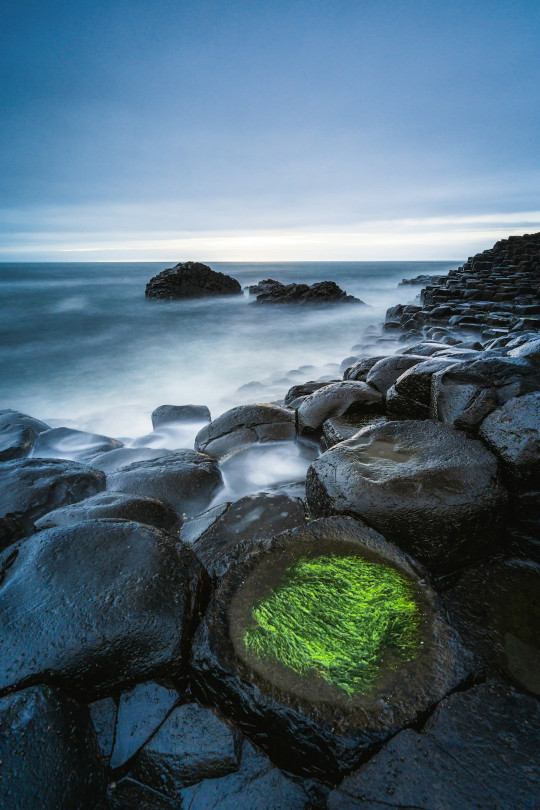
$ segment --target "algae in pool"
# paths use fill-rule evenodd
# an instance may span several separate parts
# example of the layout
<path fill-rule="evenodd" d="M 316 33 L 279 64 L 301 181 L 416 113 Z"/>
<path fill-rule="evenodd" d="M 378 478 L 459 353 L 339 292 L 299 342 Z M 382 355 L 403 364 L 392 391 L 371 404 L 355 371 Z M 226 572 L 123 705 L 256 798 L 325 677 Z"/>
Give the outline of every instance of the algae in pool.
<path fill-rule="evenodd" d="M 369 690 L 377 678 L 385 651 L 390 648 L 394 656 L 404 661 L 414 659 L 418 649 L 418 630 L 421 614 L 415 599 L 412 583 L 392 567 L 355 556 L 328 555 L 312 558 L 303 558 L 288 567 L 277 586 L 270 595 L 253 607 L 252 614 L 255 625 L 246 631 L 244 639 L 247 648 L 255 657 L 276 660 L 300 675 L 315 674 L 351 696 Z"/>

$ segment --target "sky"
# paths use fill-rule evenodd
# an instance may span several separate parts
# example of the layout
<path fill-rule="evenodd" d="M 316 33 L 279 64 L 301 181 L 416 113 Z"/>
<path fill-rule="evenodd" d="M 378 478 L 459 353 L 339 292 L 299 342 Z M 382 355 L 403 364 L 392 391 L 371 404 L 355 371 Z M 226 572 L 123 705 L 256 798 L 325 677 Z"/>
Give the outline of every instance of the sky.
<path fill-rule="evenodd" d="M 124 0 L 19 0 L 3 4 L 0 26 L 0 261 L 204 260 L 215 261 L 463 259 L 511 233 L 540 231 L 540 2 L 536 0 Z"/>

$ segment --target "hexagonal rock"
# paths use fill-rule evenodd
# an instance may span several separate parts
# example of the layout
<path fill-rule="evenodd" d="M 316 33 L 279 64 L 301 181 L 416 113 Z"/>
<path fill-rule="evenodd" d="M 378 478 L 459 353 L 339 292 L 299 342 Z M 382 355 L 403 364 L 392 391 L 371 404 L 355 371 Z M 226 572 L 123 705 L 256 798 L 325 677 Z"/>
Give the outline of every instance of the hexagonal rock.
<path fill-rule="evenodd" d="M 373 412 L 381 409 L 382 401 L 382 396 L 377 390 L 366 383 L 349 380 L 331 384 L 316 391 L 305 399 L 300 406 L 297 413 L 298 429 L 301 434 L 312 434 L 318 432 L 325 421 L 330 418 L 340 417 L 347 413 L 358 412 Z"/>
<path fill-rule="evenodd" d="M 0 518 L 13 518 L 19 522 L 27 533 L 33 531 L 34 522 L 55 508 L 76 502 L 95 495 L 105 488 L 105 475 L 101 472 L 74 461 L 43 459 L 22 459 L 0 464 Z"/>
<path fill-rule="evenodd" d="M 505 473 L 512 487 L 522 488 L 540 479 L 540 392 L 536 391 L 510 400 L 486 417 L 481 424 L 478 435 L 497 456 L 501 461 Z"/>
<path fill-rule="evenodd" d="M 0 410 L 0 461 L 8 461 L 28 455 L 38 435 L 42 432 L 51 429 L 49 425 L 25 414 L 10 409 Z"/>
<path fill-rule="evenodd" d="M 220 458 L 237 448 L 245 446 L 255 442 L 290 440 L 295 438 L 295 416 L 294 411 L 283 407 L 269 404 L 251 404 L 236 407 L 226 412 L 206 426 L 197 434 L 195 442 L 195 449 L 201 452 L 205 452 L 216 458 Z"/>
<path fill-rule="evenodd" d="M 223 485 L 222 477 L 215 459 L 205 454 L 189 450 L 181 450 L 163 457 L 145 461 L 136 462 L 109 474 L 107 478 L 107 490 L 118 491 L 133 495 L 152 497 L 169 505 L 179 514 L 197 514 L 208 506 L 217 492 Z"/>
<path fill-rule="evenodd" d="M 374 387 L 384 395 L 386 395 L 387 391 L 406 370 L 425 360 L 424 356 L 408 355 L 394 355 L 383 359 L 379 361 L 371 368 L 366 377 L 366 382 Z"/>
<path fill-rule="evenodd" d="M 98 746 L 88 709 L 60 691 L 43 685 L 23 690 L 0 699 L 0 806 L 7 810 L 92 810 L 100 806 L 105 792 L 105 771 L 100 759 Z"/>
<path fill-rule="evenodd" d="M 210 412 L 207 406 L 195 405 L 183 405 L 179 406 L 171 405 L 162 405 L 155 409 L 151 415 L 153 430 L 164 424 L 176 423 L 211 422 L 211 417 Z"/>
<path fill-rule="evenodd" d="M 432 378 L 434 374 L 452 365 L 456 362 L 447 358 L 440 357 L 426 360 L 411 367 L 400 376 L 387 392 L 386 397 L 387 412 L 391 415 L 414 419 L 428 419 L 429 413 Z"/>
<path fill-rule="evenodd" d="M 351 438 L 361 430 L 369 426 L 382 424 L 389 420 L 386 416 L 371 414 L 363 414 L 353 413 L 342 416 L 328 419 L 323 423 L 321 441 L 321 449 L 326 450 L 341 442 Z"/>
<path fill-rule="evenodd" d="M 208 580 L 204 570 L 192 552 L 169 535 L 139 523 L 107 519 L 99 521 L 86 521 L 40 532 L 0 553 L 0 620 L 3 630 L 0 640 L 0 689 L 14 689 L 31 683 L 44 682 L 64 687 L 86 699 L 106 696 L 135 682 L 163 674 L 178 674 L 183 667 L 192 632 L 205 603 Z"/>
<path fill-rule="evenodd" d="M 255 740 L 278 766 L 298 775 L 312 775 L 328 782 L 354 767 L 383 741 L 411 723 L 457 686 L 467 674 L 469 662 L 454 630 L 445 622 L 436 596 L 409 558 L 360 521 L 348 517 L 313 521 L 304 527 L 283 533 L 228 571 L 212 600 L 194 639 L 191 665 L 194 681 L 205 701 L 221 709 Z M 307 562 L 322 569 L 328 602 L 319 609 L 323 629 L 322 646 L 328 636 L 337 641 L 339 659 L 349 660 L 359 677 L 367 672 L 358 662 L 368 660 L 351 654 L 339 639 L 350 638 L 350 611 L 342 609 L 342 586 L 350 596 L 351 590 L 343 579 L 333 577 L 333 565 L 359 566 L 375 577 L 387 577 L 408 593 L 407 602 L 416 619 L 407 655 L 401 656 L 380 637 L 370 683 L 352 691 L 329 677 L 330 670 L 316 661 L 331 660 L 306 629 L 317 606 L 296 613 L 298 622 L 290 632 L 313 654 L 313 663 L 305 670 L 287 666 L 271 654 L 260 655 L 247 645 L 246 637 L 258 625 L 253 609 L 279 593 L 290 571 Z M 364 614 L 374 617 L 373 633 L 378 633 L 377 627 L 396 627 L 402 615 L 390 587 Z M 363 628 L 364 613 L 355 613 L 355 632 L 368 646 L 371 633 Z M 389 625 L 377 624 L 380 611 L 394 613 Z M 335 614 L 327 615 L 334 595 L 337 601 Z M 280 620 L 274 618 L 270 629 L 279 630 Z M 401 628 L 393 642 L 400 646 Z M 354 598 L 363 591 L 353 590 Z M 288 608 L 284 620 L 288 624 Z"/>
<path fill-rule="evenodd" d="M 386 355 L 381 355 L 372 357 L 358 359 L 351 365 L 344 370 L 343 380 L 363 381 L 365 382 L 368 373 L 375 364 L 381 360 L 385 359 Z"/>
<path fill-rule="evenodd" d="M 124 443 L 115 439 L 98 434 L 94 434 L 65 427 L 60 427 L 41 432 L 35 441 L 32 450 L 32 457 L 39 458 L 54 458 L 74 460 L 87 463 L 94 457 L 102 453 L 122 448 Z"/>
<path fill-rule="evenodd" d="M 453 625 L 459 629 L 464 642 L 476 655 L 482 664 L 491 672 L 503 673 L 521 687 L 540 696 L 540 640 L 538 632 L 540 625 L 540 564 L 529 560 L 509 559 L 476 566 L 465 571 L 454 586 L 443 595 Z"/>
<path fill-rule="evenodd" d="M 308 504 L 314 517 L 343 513 L 357 515 L 435 572 L 449 571 L 490 553 L 497 547 L 498 531 L 505 512 L 507 494 L 499 479 L 497 460 L 481 443 L 450 427 L 430 421 L 391 422 L 363 430 L 354 437 L 337 445 L 319 457 L 308 470 L 306 489 Z"/>

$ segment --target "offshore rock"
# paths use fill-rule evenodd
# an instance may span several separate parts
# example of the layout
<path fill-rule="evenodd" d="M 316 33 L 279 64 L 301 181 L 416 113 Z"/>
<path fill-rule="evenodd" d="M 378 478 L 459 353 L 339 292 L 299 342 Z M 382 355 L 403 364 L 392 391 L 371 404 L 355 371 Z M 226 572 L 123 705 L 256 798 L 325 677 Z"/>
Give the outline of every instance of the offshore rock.
<path fill-rule="evenodd" d="M 37 682 L 45 682 L 65 688 L 87 700 L 109 695 L 135 682 L 163 674 L 176 675 L 184 665 L 190 637 L 204 603 L 207 576 L 192 552 L 169 535 L 139 523 L 108 519 L 83 522 L 40 532 L 0 553 L 0 569 L 3 573 L 0 589 L 0 620 L 3 630 L 0 646 L 0 690 L 13 689 Z"/>
<path fill-rule="evenodd" d="M 286 285 L 278 281 L 268 279 L 248 288 L 251 295 L 256 295 L 256 304 L 304 304 L 337 303 L 354 303 L 366 306 L 364 302 L 346 293 L 333 281 L 318 282 L 311 285 L 294 283 Z"/>
<path fill-rule="evenodd" d="M 0 461 L 7 461 L 28 456 L 38 435 L 42 432 L 50 429 L 49 425 L 25 414 L 10 409 L 0 410 Z"/>
<path fill-rule="evenodd" d="M 238 281 L 231 277 L 222 273 L 214 271 L 208 266 L 199 262 L 188 261 L 167 269 L 150 279 L 146 286 L 145 295 L 150 298 L 171 299 L 210 297 L 225 295 L 238 295 L 243 293 Z"/>
<path fill-rule="evenodd" d="M 410 420 L 365 428 L 354 437 L 335 446 L 315 460 L 308 471 L 306 489 L 308 504 L 313 515 L 354 514 L 426 565 L 431 570 L 439 572 L 452 570 L 492 552 L 497 546 L 499 527 L 505 512 L 507 494 L 499 480 L 496 458 L 478 441 L 469 439 L 460 431 L 431 421 Z"/>
<path fill-rule="evenodd" d="M 196 514 L 208 507 L 214 496 L 223 483 L 221 474 L 214 458 L 204 454 L 189 450 L 180 450 L 160 458 L 146 461 L 136 462 L 109 474 L 107 481 L 108 490 L 123 492 L 131 495 L 152 497 L 163 502 L 173 508 L 180 516 L 186 513 L 191 515 Z"/>
<path fill-rule="evenodd" d="M 134 521 L 150 525 L 166 531 L 178 530 L 181 524 L 179 517 L 172 508 L 153 498 L 139 497 L 119 492 L 103 492 L 72 505 L 61 507 L 48 513 L 35 523 L 35 529 L 39 531 L 59 526 L 63 526 L 82 521 L 109 518 L 113 518 Z"/>
<path fill-rule="evenodd" d="M 87 707 L 78 703 L 58 690 L 40 685 L 0 698 L 0 806 L 8 810 L 91 810 L 100 807 L 105 791 L 105 771 L 100 759 L 98 746 Z"/>
<path fill-rule="evenodd" d="M 4 463 L 0 467 L 0 518 L 14 519 L 22 525 L 26 533 L 32 533 L 34 522 L 55 508 L 76 502 L 95 495 L 105 488 L 105 474 L 77 462 L 61 460 L 22 459 Z"/>
<path fill-rule="evenodd" d="M 208 703 L 217 707 L 266 751 L 274 763 L 290 772 L 331 781 L 354 767 L 377 746 L 435 704 L 467 676 L 469 661 L 455 633 L 444 620 L 436 596 L 409 558 L 360 521 L 349 518 L 333 518 L 311 522 L 304 527 L 282 533 L 230 569 L 213 598 L 194 639 L 192 658 L 192 672 L 197 689 Z M 370 691 L 350 694 L 324 680 L 314 671 L 301 675 L 277 662 L 255 659 L 246 649 L 243 631 L 251 621 L 251 606 L 274 589 L 286 567 L 298 560 L 327 554 L 340 554 L 368 559 L 397 569 L 411 584 L 422 614 L 421 637 L 414 660 L 401 661 L 397 668 L 383 667 Z"/>
<path fill-rule="evenodd" d="M 195 440 L 195 449 L 219 459 L 234 450 L 256 442 L 282 441 L 294 439 L 296 434 L 294 410 L 276 405 L 255 403 L 236 407 L 224 413 L 199 431 Z"/>

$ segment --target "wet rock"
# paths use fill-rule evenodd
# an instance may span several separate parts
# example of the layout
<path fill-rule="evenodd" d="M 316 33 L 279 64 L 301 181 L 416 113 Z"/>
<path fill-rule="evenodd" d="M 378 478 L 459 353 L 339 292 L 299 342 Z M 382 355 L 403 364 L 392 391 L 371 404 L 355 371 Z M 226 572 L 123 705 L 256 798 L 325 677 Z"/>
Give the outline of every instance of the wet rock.
<path fill-rule="evenodd" d="M 115 450 L 123 447 L 123 442 L 104 436 L 64 427 L 50 429 L 39 434 L 34 443 L 32 451 L 32 458 L 50 458 L 74 460 L 86 463 L 97 455 L 111 450 Z"/>
<path fill-rule="evenodd" d="M 101 470 L 107 474 L 115 472 L 136 462 L 145 461 L 162 458 L 171 454 L 172 450 L 160 448 L 151 448 L 142 446 L 140 447 L 125 447 L 99 454 L 91 459 L 89 463 L 93 468 Z"/>
<path fill-rule="evenodd" d="M 509 484 L 514 489 L 522 489 L 531 486 L 540 479 L 540 392 L 534 392 L 510 400 L 486 417 L 481 424 L 478 436 L 500 460 Z"/>
<path fill-rule="evenodd" d="M 105 475 L 101 472 L 79 463 L 71 461 L 31 459 L 22 459 L 4 463 L 0 467 L 0 518 L 14 519 L 22 525 L 26 533 L 32 533 L 34 522 L 47 513 L 58 507 L 74 503 L 97 494 L 105 488 Z"/>
<path fill-rule="evenodd" d="M 372 357 L 364 358 L 360 358 L 344 371 L 343 380 L 365 381 L 368 373 L 375 364 L 381 360 L 385 359 L 385 354 Z"/>
<path fill-rule="evenodd" d="M 225 295 L 238 295 L 242 293 L 241 286 L 237 280 L 225 274 L 214 271 L 208 266 L 199 262 L 188 261 L 184 263 L 180 263 L 171 268 L 166 269 L 150 279 L 146 286 L 145 295 L 151 298 L 169 299 L 211 297 Z"/>
<path fill-rule="evenodd" d="M 295 438 L 295 421 L 294 412 L 287 408 L 269 404 L 250 404 L 236 407 L 226 412 L 205 427 L 197 434 L 195 442 L 195 449 L 201 452 L 206 452 L 216 458 L 220 458 L 235 449 L 257 442 L 290 440 Z"/>
<path fill-rule="evenodd" d="M 169 505 L 179 514 L 196 514 L 208 506 L 214 496 L 222 486 L 222 478 L 215 459 L 207 455 L 189 450 L 180 450 L 164 457 L 152 460 L 136 462 L 108 475 L 107 482 L 108 490 L 155 498 Z"/>
<path fill-rule="evenodd" d="M 0 614 L 4 630 L 0 644 L 0 689 L 12 689 L 39 681 L 61 686 L 88 700 L 104 697 L 135 682 L 161 675 L 178 673 L 184 664 L 190 637 L 205 599 L 206 575 L 192 552 L 169 535 L 139 523 L 108 520 L 89 521 L 39 532 L 0 554 L 0 569 L 3 573 L 0 589 Z"/>
<path fill-rule="evenodd" d="M 256 304 L 308 304 L 331 303 L 354 303 L 366 306 L 364 302 L 359 299 L 347 294 L 334 282 L 330 281 L 319 282 L 311 285 L 294 283 L 285 285 L 280 282 L 269 279 L 249 288 L 250 294 L 256 295 Z"/>
<path fill-rule="evenodd" d="M 508 343 L 508 356 L 528 361 L 538 367 L 540 364 L 540 337 L 536 337 L 531 340 L 529 340 L 516 347 Z"/>
<path fill-rule="evenodd" d="M 332 447 L 342 441 L 347 440 L 366 427 L 370 426 L 383 424 L 389 420 L 384 416 L 377 416 L 373 414 L 358 414 L 352 413 L 339 417 L 327 419 L 323 424 L 321 440 L 321 446 L 324 451 Z"/>
<path fill-rule="evenodd" d="M 436 703 L 465 677 L 469 662 L 454 632 L 442 617 L 436 596 L 405 555 L 364 524 L 351 518 L 334 518 L 312 522 L 303 527 L 282 533 L 228 571 L 213 598 L 193 641 L 192 669 L 195 685 L 206 701 L 228 715 L 265 750 L 275 764 L 293 773 L 315 777 L 327 782 L 354 767 L 376 746 Z M 421 635 L 413 659 L 381 667 L 369 690 L 349 693 L 312 669 L 302 674 L 273 660 L 259 658 L 246 647 L 244 632 L 252 620 L 252 606 L 271 593 L 287 568 L 296 560 L 330 555 L 361 557 L 396 569 L 411 583 L 423 617 Z"/>
<path fill-rule="evenodd" d="M 164 721 L 167 716 L 181 699 L 179 693 L 174 690 L 163 686 L 153 681 L 137 684 L 133 689 L 123 693 L 119 702 L 115 741 L 111 759 L 110 767 L 114 769 L 123 765 L 138 752 Z"/>
<path fill-rule="evenodd" d="M 424 360 L 424 356 L 407 354 L 408 355 L 393 355 L 377 362 L 369 371 L 366 378 L 366 382 L 374 387 L 385 396 L 388 390 L 406 370 L 419 363 Z"/>
<path fill-rule="evenodd" d="M 346 777 L 338 788 L 329 794 L 328 810 L 352 810 L 356 808 L 416 808 L 420 810 L 456 810 L 492 810 L 496 808 L 511 808 L 517 810 L 531 810 L 535 807 L 540 786 L 539 770 L 533 765 L 540 740 L 540 711 L 538 701 L 512 691 L 506 692 L 491 684 L 485 684 L 451 696 L 442 701 L 421 732 L 406 729 L 393 739 L 360 770 Z"/>
<path fill-rule="evenodd" d="M 317 390 L 327 385 L 327 382 L 315 381 L 308 381 L 308 382 L 292 386 L 288 391 L 284 399 L 284 405 L 288 407 L 296 400 L 301 397 L 305 397 Z"/>
<path fill-rule="evenodd" d="M 237 770 L 239 762 L 238 749 L 239 736 L 212 711 L 195 703 L 186 703 L 174 709 L 152 737 L 139 752 L 133 762 L 129 775 L 161 793 L 174 799 L 182 788 L 207 779 L 216 779 Z"/>
<path fill-rule="evenodd" d="M 162 405 L 155 409 L 151 414 L 152 424 L 154 429 L 164 424 L 179 422 L 211 422 L 211 417 L 210 412 L 207 406 L 189 405 L 176 406 L 172 405 Z"/>
<path fill-rule="evenodd" d="M 431 417 L 440 421 L 474 433 L 483 419 L 496 408 L 501 406 L 510 399 L 540 389 L 540 374 L 527 362 L 518 358 L 498 357 L 490 357 L 485 359 L 457 364 L 434 375 L 431 402 Z"/>
<path fill-rule="evenodd" d="M 25 528 L 21 522 L 13 518 L 3 517 L 5 518 L 0 518 L 0 551 L 6 548 L 13 543 L 25 536 Z"/>
<path fill-rule="evenodd" d="M 38 435 L 42 432 L 51 429 L 49 425 L 25 414 L 9 409 L 0 410 L 0 462 L 7 461 L 27 456 L 31 450 Z"/>
<path fill-rule="evenodd" d="M 138 497 L 119 492 L 103 492 L 72 505 L 61 507 L 48 513 L 35 523 L 35 529 L 39 531 L 60 526 L 64 526 L 81 521 L 108 518 L 113 518 L 134 521 L 150 525 L 168 531 L 178 530 L 181 524 L 178 515 L 172 508 L 153 498 Z"/>
<path fill-rule="evenodd" d="M 174 801 L 129 777 L 126 777 L 117 782 L 114 782 L 109 785 L 108 797 L 108 810 L 178 810 L 178 804 Z"/>
<path fill-rule="evenodd" d="M 58 690 L 45 686 L 35 686 L 0 699 L 0 807 L 9 810 L 93 810 L 101 805 L 105 790 L 105 774 L 87 707 L 79 704 Z"/>
<path fill-rule="evenodd" d="M 95 732 L 101 756 L 109 762 L 114 744 L 117 714 L 117 703 L 111 698 L 105 698 L 100 700 L 90 703 L 88 707 Z"/>
<path fill-rule="evenodd" d="M 429 415 L 432 381 L 434 374 L 453 365 L 454 360 L 441 357 L 428 359 L 413 366 L 403 373 L 386 393 L 386 404 L 388 413 L 402 418 L 417 419 L 427 419 Z"/>
<path fill-rule="evenodd" d="M 403 350 L 402 354 L 428 357 L 439 351 L 447 349 L 447 345 L 441 342 L 433 340 L 429 340 L 425 341 L 422 341 Z"/>
<path fill-rule="evenodd" d="M 234 503 L 223 504 L 187 522 L 181 532 L 180 539 L 191 547 L 210 575 L 214 578 L 222 578 L 236 557 L 235 551 L 241 546 L 244 555 L 263 540 L 285 530 L 304 524 L 306 520 L 305 506 L 299 498 L 293 498 L 285 494 L 275 493 L 264 493 L 245 497 Z"/>
<path fill-rule="evenodd" d="M 297 413 L 298 429 L 301 434 L 312 434 L 318 432 L 325 421 L 330 418 L 340 417 L 349 413 L 372 413 L 381 409 L 382 397 L 378 391 L 366 383 L 349 380 L 331 384 L 316 391 L 305 399 L 300 406 Z"/>
<path fill-rule="evenodd" d="M 470 648 L 489 671 L 503 673 L 522 688 L 540 695 L 540 564 L 528 560 L 510 559 L 477 566 L 464 572 L 455 586 L 444 593 L 444 600 L 453 623 L 459 630 L 466 645 Z"/>
<path fill-rule="evenodd" d="M 309 795 L 302 786 L 286 778 L 270 761 L 270 760 L 245 739 L 242 748 L 240 768 L 236 771 L 219 779 L 206 779 L 181 791 L 182 807 L 186 810 L 207 810 L 211 808 L 218 810 L 225 810 L 229 808 L 247 808 L 251 810 L 309 810 L 316 806 L 311 801 Z"/>
<path fill-rule="evenodd" d="M 392 422 L 363 430 L 351 439 L 336 445 L 313 462 L 308 472 L 306 486 L 308 504 L 313 515 L 355 514 L 434 571 L 448 571 L 491 553 L 497 546 L 499 529 L 505 510 L 507 495 L 499 480 L 496 459 L 482 444 L 449 427 L 430 421 Z"/>

